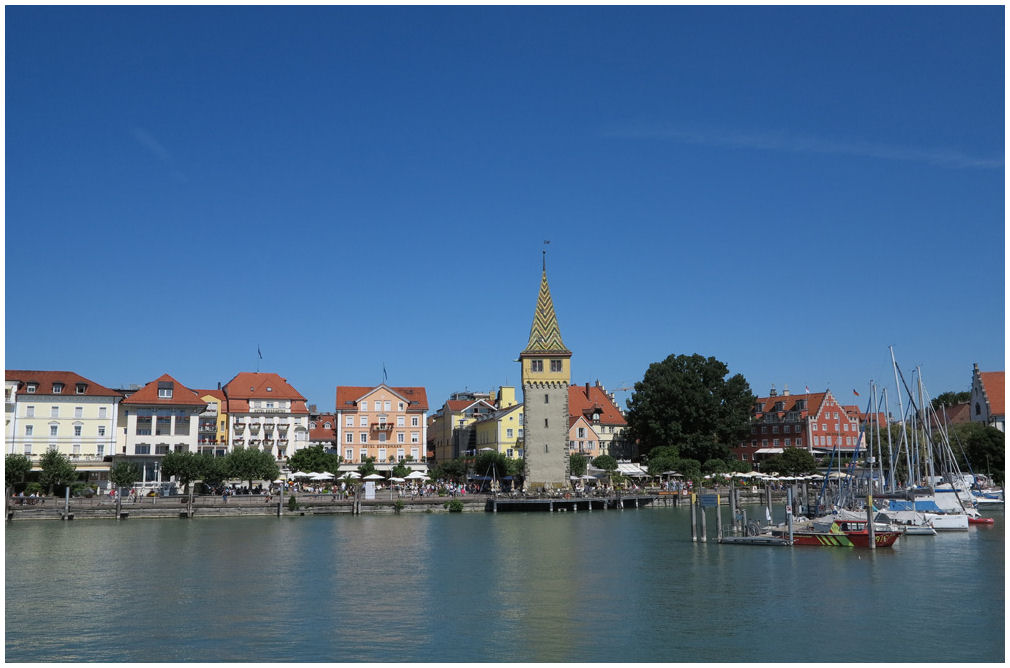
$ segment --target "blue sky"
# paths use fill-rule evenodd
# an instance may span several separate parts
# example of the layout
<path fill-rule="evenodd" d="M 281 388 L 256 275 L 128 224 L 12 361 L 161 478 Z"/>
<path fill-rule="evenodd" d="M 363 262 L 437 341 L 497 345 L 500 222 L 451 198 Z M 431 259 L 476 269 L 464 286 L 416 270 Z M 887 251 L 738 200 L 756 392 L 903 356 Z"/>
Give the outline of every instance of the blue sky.
<path fill-rule="evenodd" d="M 6 13 L 6 367 L 73 370 L 106 385 L 143 384 L 166 372 L 192 387 L 212 387 L 248 370 L 277 371 L 320 408 L 333 408 L 335 386 L 379 383 L 384 363 L 391 385 L 424 385 L 434 409 L 457 389 L 486 390 L 520 380 L 515 357 L 526 344 L 539 284 L 543 240 L 548 240 L 548 274 L 564 340 L 573 353 L 573 381 L 628 387 L 668 354 L 714 355 L 765 395 L 770 386 L 832 391 L 842 399 L 865 402 L 870 379 L 893 386 L 888 345 L 906 370 L 921 364 L 928 391 L 969 390 L 973 361 L 986 370 L 1004 369 L 1004 24 L 1002 7 L 557 8 L 547 7 L 74 8 L 10 6 Z"/>

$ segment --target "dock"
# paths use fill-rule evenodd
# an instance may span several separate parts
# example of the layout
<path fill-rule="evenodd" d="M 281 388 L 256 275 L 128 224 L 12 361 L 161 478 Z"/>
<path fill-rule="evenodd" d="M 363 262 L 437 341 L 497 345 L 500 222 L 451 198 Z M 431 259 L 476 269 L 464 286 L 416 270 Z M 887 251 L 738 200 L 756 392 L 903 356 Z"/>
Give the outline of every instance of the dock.
<path fill-rule="evenodd" d="M 619 496 L 583 497 L 557 497 L 515 498 L 498 496 L 489 498 L 486 503 L 486 511 L 491 512 L 584 512 L 632 509 L 650 505 L 658 498 L 653 495 L 623 495 Z"/>

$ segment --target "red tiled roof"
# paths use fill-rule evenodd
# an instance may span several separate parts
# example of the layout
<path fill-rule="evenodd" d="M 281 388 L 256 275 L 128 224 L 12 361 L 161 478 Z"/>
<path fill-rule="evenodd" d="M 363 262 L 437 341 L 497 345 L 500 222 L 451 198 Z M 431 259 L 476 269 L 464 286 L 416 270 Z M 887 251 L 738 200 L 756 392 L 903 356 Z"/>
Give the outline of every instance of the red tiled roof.
<path fill-rule="evenodd" d="M 315 442 L 331 442 L 335 440 L 336 436 L 336 416 L 331 414 L 320 414 L 316 420 L 316 427 L 310 430 L 310 441 Z M 327 421 L 331 424 L 329 430 L 323 426 Z"/>
<path fill-rule="evenodd" d="M 428 411 L 428 404 L 425 387 L 393 387 L 381 385 L 377 386 L 336 386 L 336 410 L 349 410 L 357 407 L 352 404 L 375 390 L 384 387 L 408 401 L 407 412 Z"/>
<path fill-rule="evenodd" d="M 1005 384 L 1004 371 L 996 372 L 981 372 L 979 373 L 989 404 L 990 414 L 995 416 L 1000 415 L 1005 415 Z"/>
<path fill-rule="evenodd" d="M 611 425 L 627 425 L 624 417 L 600 385 L 590 385 L 588 391 L 588 397 L 586 391 L 586 387 L 581 385 L 569 385 L 569 416 L 577 418 L 586 415 L 591 415 L 595 408 L 600 410 L 600 423 Z"/>
<path fill-rule="evenodd" d="M 53 383 L 63 383 L 64 387 L 60 396 L 66 395 L 87 396 L 101 396 L 122 397 L 120 393 L 96 383 L 73 372 L 67 371 L 5 370 L 5 380 L 18 381 L 18 394 L 24 393 L 23 388 L 26 382 L 38 382 L 38 387 L 32 395 L 52 395 L 52 389 Z M 87 384 L 87 388 L 83 394 L 78 395 L 76 387 L 79 383 Z"/>
<path fill-rule="evenodd" d="M 266 399 L 275 398 L 305 401 L 306 399 L 283 378 L 275 373 L 241 372 L 228 382 L 224 390 L 229 399 Z"/>
<path fill-rule="evenodd" d="M 122 404 L 195 406 L 203 406 L 207 405 L 199 397 L 196 392 L 186 387 L 169 375 L 165 374 L 155 380 L 148 383 L 142 388 L 123 400 Z M 159 385 L 163 382 L 173 382 L 172 398 L 159 398 Z"/>
<path fill-rule="evenodd" d="M 223 402 L 227 400 L 222 390 L 212 389 L 196 389 L 195 392 L 201 397 L 209 395 Z"/>
<path fill-rule="evenodd" d="M 481 402 L 493 410 L 494 406 L 485 400 L 481 399 L 475 399 L 473 400 L 447 400 L 446 403 L 447 408 L 452 412 L 461 412 L 473 405 Z"/>
<path fill-rule="evenodd" d="M 757 411 L 752 411 L 757 415 L 775 412 L 774 407 L 777 402 L 783 402 L 783 410 L 778 412 L 787 412 L 793 410 L 798 400 L 806 399 L 807 403 L 806 408 L 800 412 L 803 416 L 810 415 L 816 415 L 828 393 L 818 393 L 781 395 L 770 397 L 760 397 L 755 399 L 755 406 L 760 403 L 763 407 Z"/>

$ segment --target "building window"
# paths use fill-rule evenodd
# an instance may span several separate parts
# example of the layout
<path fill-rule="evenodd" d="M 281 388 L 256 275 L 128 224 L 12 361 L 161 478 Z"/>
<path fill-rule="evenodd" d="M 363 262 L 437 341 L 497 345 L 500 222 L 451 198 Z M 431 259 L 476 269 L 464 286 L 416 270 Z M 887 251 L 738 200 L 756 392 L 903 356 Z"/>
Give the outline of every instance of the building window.
<path fill-rule="evenodd" d="M 29 437 L 33 435 L 33 425 L 26 425 L 25 428 L 25 436 Z"/>
<path fill-rule="evenodd" d="M 818 429 L 818 423 L 813 423 L 812 425 L 812 429 L 813 431 L 817 431 Z"/>
<path fill-rule="evenodd" d="M 544 403 L 547 404 L 549 403 L 549 394 L 544 393 Z"/>
<path fill-rule="evenodd" d="M 104 426 L 99 426 L 98 429 L 98 436 L 103 438 L 106 434 L 106 427 Z"/>
<path fill-rule="evenodd" d="M 402 411 L 401 412 L 405 410 L 405 406 L 403 402 L 398 402 L 398 411 Z"/>
<path fill-rule="evenodd" d="M 140 455 L 146 455 L 150 454 L 150 445 L 146 444 L 139 444 L 135 446 L 135 454 Z"/>
<path fill-rule="evenodd" d="M 353 416 L 349 415 L 347 415 L 345 421 L 345 425 L 348 427 L 353 427 Z"/>
<path fill-rule="evenodd" d="M 378 453 L 378 461 L 381 462 L 385 462 L 387 458 L 386 452 L 387 452 L 385 448 L 379 448 Z"/>
<path fill-rule="evenodd" d="M 85 394 L 87 389 L 87 384 L 79 383 L 77 384 L 76 385 L 76 393 L 79 394 Z"/>
<path fill-rule="evenodd" d="M 397 443 L 404 443 L 405 441 L 405 434 L 401 432 L 397 434 Z"/>
<path fill-rule="evenodd" d="M 980 403 L 976 401 L 975 408 L 975 413 L 976 417 L 981 415 Z"/>
<path fill-rule="evenodd" d="M 29 456 L 33 455 L 32 454 L 32 444 L 30 443 L 25 443 L 24 446 L 24 455 Z"/>
<path fill-rule="evenodd" d="M 579 427 L 577 430 L 577 434 L 578 438 L 585 438 L 585 431 L 586 431 L 584 427 Z"/>
<path fill-rule="evenodd" d="M 107 408 L 105 407 L 100 407 L 99 409 L 99 413 L 98 418 L 103 419 L 107 418 Z"/>
<path fill-rule="evenodd" d="M 767 426 L 761 426 L 761 432 L 762 434 L 767 433 Z"/>
<path fill-rule="evenodd" d="M 28 384 L 26 387 L 26 393 L 32 394 L 36 393 L 37 388 L 37 384 Z"/>
<path fill-rule="evenodd" d="M 383 410 L 388 411 L 392 410 L 391 409 L 391 401 L 387 400 L 383 402 Z"/>
<path fill-rule="evenodd" d="M 398 427 L 404 427 L 405 425 L 405 416 L 401 415 L 399 415 L 398 414 L 396 423 Z"/>
<path fill-rule="evenodd" d="M 359 436 L 359 442 L 363 444 L 367 443 L 367 433 L 362 432 Z"/>
<path fill-rule="evenodd" d="M 791 440 L 790 438 L 786 438 L 784 441 L 784 446 L 788 448 L 789 447 L 791 447 Z"/>
<path fill-rule="evenodd" d="M 353 449 L 349 448 L 345 448 L 345 460 L 349 462 L 353 460 Z"/>
<path fill-rule="evenodd" d="M 50 437 L 57 437 L 58 433 L 58 425 L 52 424 L 54 425 L 50 425 Z"/>
<path fill-rule="evenodd" d="M 82 425 L 73 425 L 74 435 L 76 437 L 80 437 L 82 434 Z"/>
<path fill-rule="evenodd" d="M 549 428 L 549 425 L 548 418 L 545 418 L 544 421 L 544 426 L 545 428 Z"/>
<path fill-rule="evenodd" d="M 360 449 L 359 452 L 360 461 L 363 463 L 368 456 L 367 451 L 366 449 Z"/>
<path fill-rule="evenodd" d="M 348 431 L 345 435 L 345 442 L 348 443 L 353 443 L 353 433 L 349 432 Z"/>
<path fill-rule="evenodd" d="M 54 383 L 52 387 L 52 390 L 53 394 L 61 394 L 64 386 L 63 383 Z"/>
<path fill-rule="evenodd" d="M 332 424 L 328 421 L 326 422 L 324 422 L 324 428 L 326 429 L 330 429 L 332 428 Z"/>
<path fill-rule="evenodd" d="M 159 388 L 158 393 L 158 398 L 172 398 L 173 394 L 173 388 Z"/>
<path fill-rule="evenodd" d="M 506 430 L 506 437 L 510 439 L 513 438 L 513 429 L 509 428 L 507 429 Z"/>
<path fill-rule="evenodd" d="M 273 409 L 274 407 L 274 402 L 272 402 L 268 401 L 267 403 L 266 401 L 266 409 Z"/>
<path fill-rule="evenodd" d="M 418 425 L 418 417 L 416 416 L 412 416 L 411 421 L 411 426 L 413 427 L 417 427 Z"/>
<path fill-rule="evenodd" d="M 104 444 L 98 444 L 97 447 L 97 456 L 100 457 L 104 457 L 104 454 L 105 448 Z"/>
<path fill-rule="evenodd" d="M 385 443 L 386 441 L 386 435 L 383 431 L 378 434 L 378 442 L 381 443 Z"/>
<path fill-rule="evenodd" d="M 51 409 L 51 417 L 56 418 L 60 417 L 59 416 L 59 406 L 52 406 Z"/>
<path fill-rule="evenodd" d="M 530 360 L 530 368 L 531 372 L 543 372 L 543 364 L 542 360 Z"/>
<path fill-rule="evenodd" d="M 74 417 L 76 418 L 80 418 L 82 417 L 83 409 L 82 407 L 75 407 L 74 412 Z"/>
<path fill-rule="evenodd" d="M 360 411 L 367 411 L 368 409 L 368 401 L 364 400 L 359 403 L 359 407 Z"/>
<path fill-rule="evenodd" d="M 167 445 L 155 445 L 155 454 L 160 455 L 164 455 L 168 454 L 169 446 Z"/>
<path fill-rule="evenodd" d="M 411 443 L 419 443 L 419 436 L 418 432 L 412 432 L 411 435 Z"/>
<path fill-rule="evenodd" d="M 31 405 L 27 405 L 25 411 L 25 417 L 34 417 L 35 411 L 35 407 Z"/>
<path fill-rule="evenodd" d="M 550 372 L 562 372 L 562 360 L 550 360 Z"/>

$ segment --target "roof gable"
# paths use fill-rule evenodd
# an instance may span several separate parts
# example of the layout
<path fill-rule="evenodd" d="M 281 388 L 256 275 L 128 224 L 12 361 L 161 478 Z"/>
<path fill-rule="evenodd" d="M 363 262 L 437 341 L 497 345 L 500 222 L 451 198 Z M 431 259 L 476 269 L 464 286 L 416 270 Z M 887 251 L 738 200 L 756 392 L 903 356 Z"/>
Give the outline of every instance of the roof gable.
<path fill-rule="evenodd" d="M 428 411 L 428 405 L 425 387 L 391 387 L 384 384 L 377 386 L 336 386 L 336 411 L 357 410 L 358 401 L 363 400 L 376 391 L 384 388 L 404 401 L 408 412 Z"/>
<path fill-rule="evenodd" d="M 168 374 L 163 374 L 162 376 L 148 383 L 142 388 L 122 401 L 123 405 L 150 405 L 205 406 L 206 404 L 196 392 L 186 387 Z M 159 389 L 163 389 L 171 383 L 172 396 L 168 398 L 159 397 Z"/>
<path fill-rule="evenodd" d="M 241 372 L 225 385 L 224 392 L 230 399 L 269 399 L 274 398 L 304 401 L 307 400 L 282 377 L 275 373 Z"/>
<path fill-rule="evenodd" d="M 534 317 L 531 327 L 528 344 L 523 352 L 551 352 L 570 353 L 562 340 L 558 323 L 551 296 L 546 274 L 545 266 L 542 275 Z"/>
<path fill-rule="evenodd" d="M 591 417 L 593 410 L 600 409 L 600 423 L 611 425 L 626 425 L 626 419 L 600 385 L 589 386 L 588 395 L 585 386 L 575 385 L 569 385 L 569 416 L 580 416 L 587 415 Z"/>

